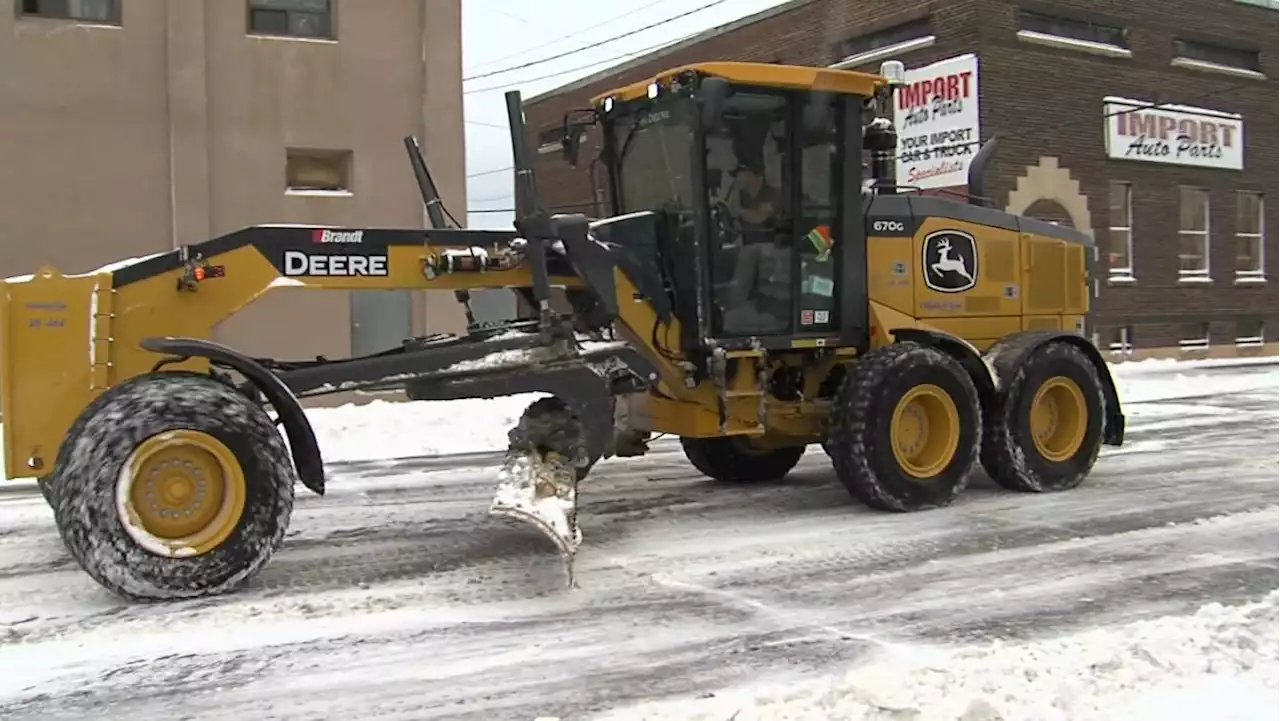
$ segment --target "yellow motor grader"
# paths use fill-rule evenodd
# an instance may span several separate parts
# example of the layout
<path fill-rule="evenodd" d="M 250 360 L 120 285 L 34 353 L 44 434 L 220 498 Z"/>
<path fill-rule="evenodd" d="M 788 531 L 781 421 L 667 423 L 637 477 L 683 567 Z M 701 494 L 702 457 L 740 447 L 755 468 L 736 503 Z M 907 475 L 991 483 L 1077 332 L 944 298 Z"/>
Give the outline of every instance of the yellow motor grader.
<path fill-rule="evenodd" d="M 577 519 L 577 486 L 601 457 L 642 455 L 654 433 L 677 435 L 691 464 L 704 475 L 732 484 L 765 481 L 786 475 L 811 443 L 823 445 L 837 478 L 857 500 L 877 509 L 904 512 L 947 506 L 980 466 L 1000 485 L 1023 492 L 1059 491 L 1082 483 L 1104 444 L 1121 444 L 1125 422 L 1107 364 L 1084 335 L 1093 247 L 1086 233 L 995 210 L 982 195 L 991 140 L 971 160 L 967 197 L 934 197 L 894 182 L 895 134 L 885 112 L 902 77 L 902 63 L 886 63 L 879 75 L 769 64 L 715 62 L 680 67 L 601 96 L 564 126 L 563 155 L 575 165 L 587 125 L 599 125 L 611 215 L 549 214 L 538 206 L 519 93 L 507 93 L 519 212 L 512 232 L 451 228 L 415 140 L 404 140 L 433 227 L 417 229 L 258 226 L 97 272 L 65 276 L 51 268 L 4 282 L 0 316 L 0 384 L 6 476 L 38 478 L 70 554 L 100 585 L 131 599 L 187 598 L 226 592 L 256 575 L 283 541 L 297 484 L 323 495 L 326 467 L 300 399 L 341 391 L 401 389 L 415 401 L 543 392 L 514 427 L 490 512 L 527 521 L 555 541 L 571 565 L 581 540 Z M 452 289 L 464 305 L 472 288 L 511 288 L 531 311 L 508 323 L 470 324 L 467 334 L 420 337 L 376 354 L 340 360 L 285 361 L 251 357 L 209 339 L 215 325 L 280 283 L 319 289 Z"/>

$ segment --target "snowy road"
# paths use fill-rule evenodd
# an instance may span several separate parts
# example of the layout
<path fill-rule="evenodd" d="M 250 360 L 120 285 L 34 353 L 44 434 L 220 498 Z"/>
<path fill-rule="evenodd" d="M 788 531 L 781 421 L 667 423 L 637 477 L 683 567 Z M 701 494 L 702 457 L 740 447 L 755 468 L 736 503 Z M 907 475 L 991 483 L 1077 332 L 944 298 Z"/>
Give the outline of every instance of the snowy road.
<path fill-rule="evenodd" d="M 446 461 L 363 462 L 334 466 L 329 497 L 300 496 L 287 544 L 253 586 L 229 598 L 155 606 L 129 606 L 104 593 L 73 565 L 53 530 L 51 513 L 36 496 L 0 494 L 0 718 L 399 719 L 580 719 L 619 705 L 664 695 L 696 696 L 757 677 L 775 682 L 868 659 L 886 643 L 953 643 L 988 636 L 1023 637 L 1191 611 L 1207 601 L 1236 602 L 1257 599 L 1277 586 L 1277 367 L 1220 370 L 1248 380 L 1236 393 L 1207 395 L 1188 383 L 1178 398 L 1129 404 L 1126 446 L 1105 450 L 1086 486 L 1064 494 L 1032 496 L 1002 492 L 980 477 L 952 508 L 912 515 L 881 514 L 855 504 L 835 481 L 824 453 L 814 448 L 785 482 L 740 489 L 699 479 L 674 444 L 661 444 L 645 459 L 605 461 L 595 469 L 583 492 L 584 547 L 578 566 L 581 589 L 566 593 L 557 559 L 545 541 L 484 515 L 491 489 L 493 455 Z"/>

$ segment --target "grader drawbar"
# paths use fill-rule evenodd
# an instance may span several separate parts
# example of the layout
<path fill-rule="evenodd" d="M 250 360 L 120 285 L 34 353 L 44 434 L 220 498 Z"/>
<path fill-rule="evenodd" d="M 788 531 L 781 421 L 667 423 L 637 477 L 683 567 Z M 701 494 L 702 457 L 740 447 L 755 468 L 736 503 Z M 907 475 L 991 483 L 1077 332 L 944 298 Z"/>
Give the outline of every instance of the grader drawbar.
<path fill-rule="evenodd" d="M 512 231 L 470 230 L 451 224 L 415 140 L 404 142 L 430 220 L 428 229 L 255 226 L 201 243 L 80 275 L 62 275 L 52 268 L 4 281 L 0 317 L 0 384 L 6 476 L 37 478 L 70 554 L 94 580 L 116 593 L 138 600 L 196 597 L 230 591 L 255 576 L 281 544 L 293 509 L 295 483 L 323 495 L 326 466 L 301 401 L 330 393 L 403 390 L 409 399 L 430 401 L 541 392 L 512 429 L 489 513 L 525 522 L 553 541 L 565 559 L 570 585 L 579 544 L 578 486 L 600 458 L 643 455 L 654 432 L 676 435 L 695 469 L 723 483 L 766 481 L 788 474 L 810 444 L 822 444 L 838 479 L 859 502 L 887 511 L 918 511 L 950 505 L 979 467 L 1008 489 L 1037 492 L 1071 489 L 1085 480 L 1103 444 L 1121 444 L 1125 422 L 1107 365 L 1084 335 L 1092 244 L 1087 234 L 994 210 L 981 194 L 990 141 L 971 161 L 968 197 L 925 197 L 892 178 L 897 138 L 886 117 L 902 67 L 888 62 L 880 75 L 768 64 L 708 63 L 678 68 L 595 98 L 589 111 L 563 126 L 563 157 L 575 167 L 586 126 L 600 125 L 610 215 L 550 214 L 539 208 L 519 93 L 507 93 L 518 214 Z M 375 354 L 339 360 L 284 361 L 250 356 L 210 340 L 216 324 L 278 287 L 353 290 L 453 289 L 469 320 L 466 335 L 428 334 Z M 520 318 L 477 323 L 469 310 L 469 290 L 510 288 L 522 301 Z"/>

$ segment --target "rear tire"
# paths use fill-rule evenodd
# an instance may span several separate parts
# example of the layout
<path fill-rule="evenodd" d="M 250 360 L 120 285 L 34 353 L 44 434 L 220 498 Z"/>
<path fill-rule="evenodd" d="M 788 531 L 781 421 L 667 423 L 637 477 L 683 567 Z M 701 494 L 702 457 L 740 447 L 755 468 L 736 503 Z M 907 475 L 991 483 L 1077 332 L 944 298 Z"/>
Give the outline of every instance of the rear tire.
<path fill-rule="evenodd" d="M 994 361 L 999 378 L 1007 378 L 1002 404 L 988 411 L 982 451 L 982 463 L 989 476 L 1002 487 L 1021 492 L 1053 492 L 1076 488 L 1084 481 L 1097 459 L 1102 443 L 1105 404 L 1102 385 L 1094 365 L 1082 351 L 1069 343 L 1051 342 L 1031 353 L 1015 367 L 1008 360 L 1001 364 L 1000 357 L 1009 358 L 1011 354 L 1000 354 Z"/>
<path fill-rule="evenodd" d="M 873 508 L 886 511 L 911 512 L 949 505 L 966 486 L 977 464 L 981 430 L 980 400 L 973 382 L 959 362 L 941 351 L 912 342 L 899 342 L 871 352 L 853 364 L 836 395 L 826 447 L 840 481 L 856 499 Z"/>
<path fill-rule="evenodd" d="M 238 390 L 208 376 L 181 370 L 140 375 L 106 391 L 85 409 L 62 444 L 51 485 L 58 528 L 71 555 L 95 581 L 115 593 L 132 600 L 159 600 L 210 596 L 234 590 L 260 571 L 283 540 L 293 507 L 295 474 L 286 446 L 267 413 Z"/>
<path fill-rule="evenodd" d="M 693 466 L 703 474 L 720 482 L 747 484 L 780 479 L 792 470 L 806 450 L 803 446 L 763 449 L 752 447 L 745 438 L 737 436 L 702 438 L 682 437 L 681 442 L 684 453 Z"/>

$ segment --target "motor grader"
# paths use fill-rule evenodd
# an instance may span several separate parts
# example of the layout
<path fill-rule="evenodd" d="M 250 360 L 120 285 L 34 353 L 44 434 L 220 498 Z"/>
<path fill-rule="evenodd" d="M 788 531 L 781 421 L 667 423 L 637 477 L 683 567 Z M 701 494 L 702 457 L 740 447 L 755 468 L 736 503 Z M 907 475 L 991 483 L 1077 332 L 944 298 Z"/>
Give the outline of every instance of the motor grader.
<path fill-rule="evenodd" d="M 431 221 L 428 229 L 258 226 L 95 272 L 66 276 L 51 268 L 5 281 L 0 309 L 0 384 L 6 476 L 38 478 L 70 555 L 102 586 L 131 599 L 190 598 L 232 590 L 257 574 L 283 541 L 298 484 L 325 493 L 324 459 L 300 400 L 327 393 L 402 389 L 413 400 L 435 400 L 543 392 L 513 428 L 490 513 L 527 521 L 556 543 L 570 567 L 581 540 L 577 514 L 578 487 L 601 457 L 643 455 L 655 433 L 675 435 L 695 469 L 724 483 L 761 482 L 788 474 L 811 444 L 823 445 L 837 479 L 858 501 L 877 509 L 907 513 L 949 505 L 980 466 L 1001 486 L 1022 492 L 1060 491 L 1082 483 L 1104 444 L 1121 444 L 1125 423 L 1107 363 L 1084 335 L 1093 247 L 1086 233 L 996 210 L 982 194 L 991 141 L 973 156 L 966 196 L 926 195 L 893 179 L 897 139 L 887 113 L 902 76 L 901 63 L 887 63 L 878 74 L 770 64 L 714 62 L 680 67 L 605 94 L 564 123 L 563 157 L 576 166 L 588 126 L 598 126 L 608 191 L 609 217 L 549 213 L 539 207 L 519 93 L 507 93 L 518 209 L 513 231 L 474 231 L 450 224 L 414 139 L 404 140 Z M 510 288 L 528 310 L 507 323 L 470 323 L 467 334 L 418 337 L 379 353 L 339 360 L 286 361 L 252 357 L 210 340 L 214 325 L 280 284 L 318 289 L 452 289 L 464 305 L 472 289 Z"/>

